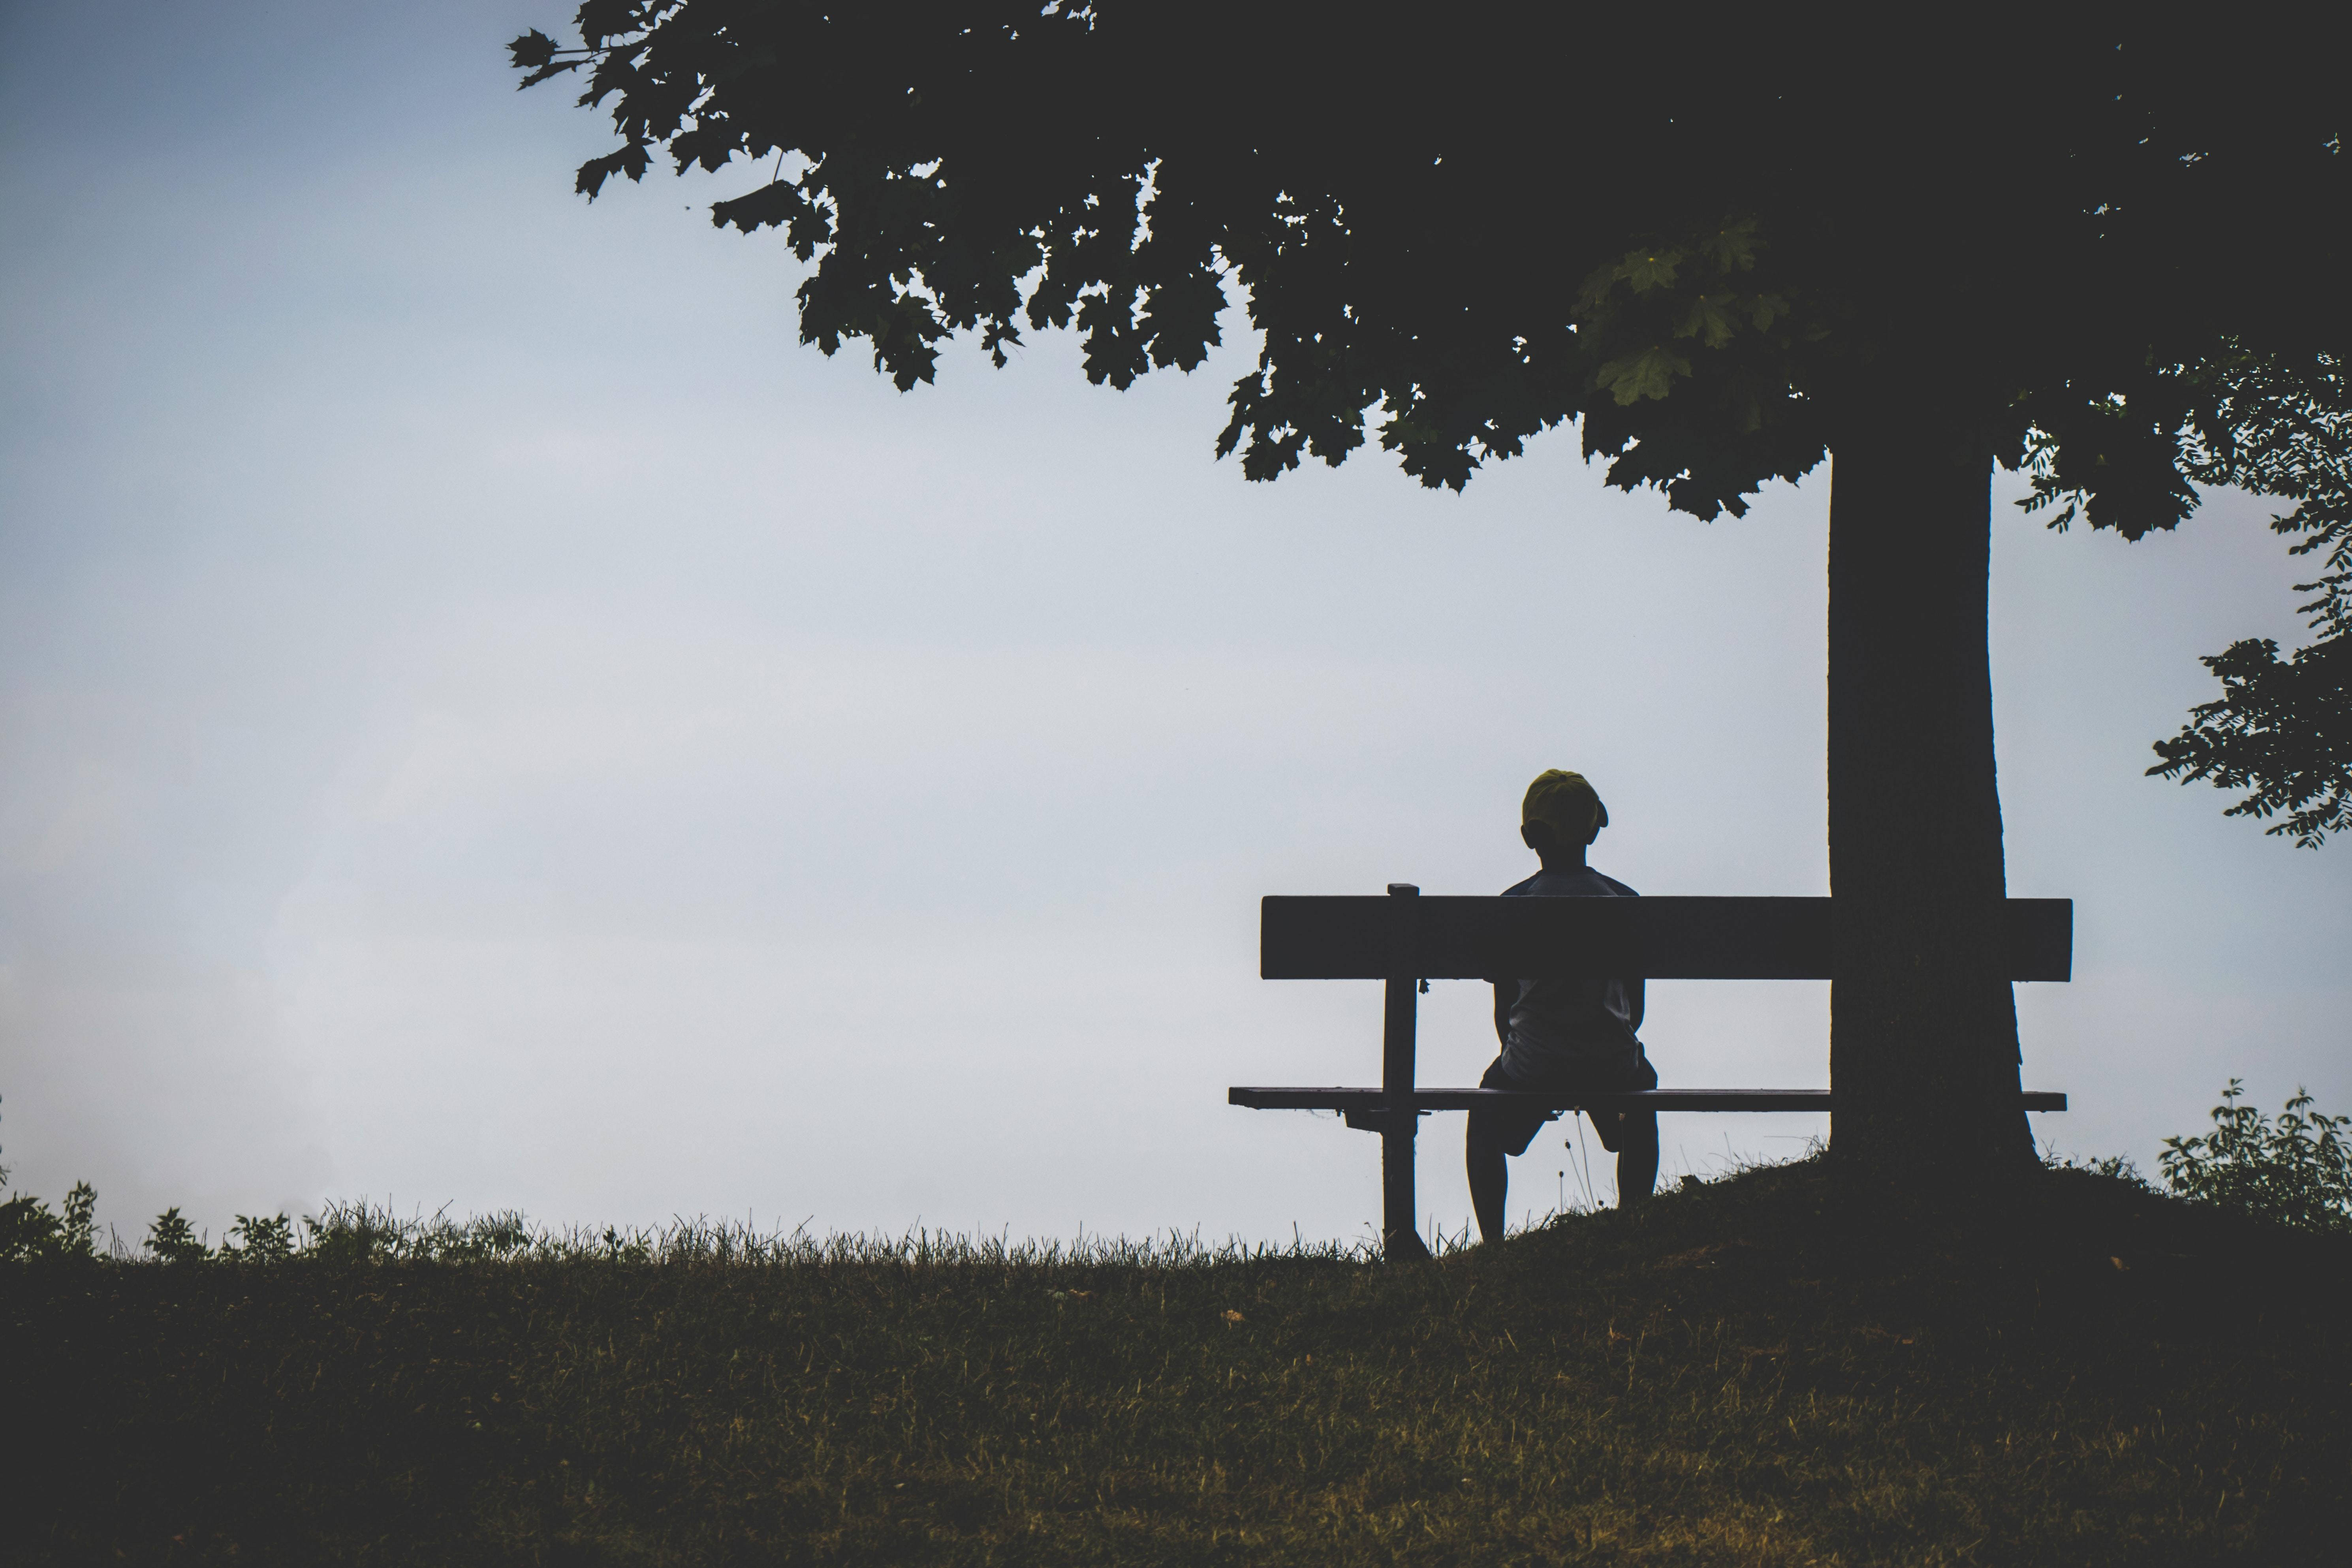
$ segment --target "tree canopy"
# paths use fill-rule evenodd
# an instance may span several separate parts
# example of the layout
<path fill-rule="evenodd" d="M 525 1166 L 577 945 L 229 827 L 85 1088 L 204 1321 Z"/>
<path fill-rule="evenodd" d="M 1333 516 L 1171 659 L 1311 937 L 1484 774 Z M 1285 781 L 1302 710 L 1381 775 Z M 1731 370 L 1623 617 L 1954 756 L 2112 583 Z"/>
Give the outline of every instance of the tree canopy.
<path fill-rule="evenodd" d="M 2135 537 L 2179 524 L 2211 486 L 2239 485 L 2287 501 L 2274 526 L 2325 563 L 2311 589 L 2320 643 L 2286 660 L 2251 642 L 2208 659 L 2226 684 L 2151 770 L 2237 787 L 2305 844 L 2352 822 L 2343 640 L 2352 621 L 2352 305 L 2343 93 L 2318 7 L 2275 7 L 2192 31 L 2147 8 L 2090 6 L 1854 24 L 1731 9 L 1515 3 L 1465 5 L 898 0 L 587 0 L 572 47 L 534 30 L 511 46 L 525 84 L 584 72 L 583 104 L 609 107 L 622 145 L 578 171 L 586 195 L 667 154 L 678 169 L 773 163 L 768 182 L 712 209 L 717 224 L 779 229 L 811 272 L 798 292 L 802 339 L 828 353 L 858 338 L 902 390 L 933 378 L 943 341 L 971 331 L 999 364 L 1025 331 L 1075 327 L 1091 380 L 1123 387 L 1152 368 L 1200 366 L 1236 302 L 1263 346 L 1233 388 L 1217 449 L 1267 479 L 1312 457 L 1335 465 L 1373 437 L 1424 485 L 1455 487 L 1542 431 L 1572 423 L 1612 485 L 1653 488 L 1695 516 L 1738 515 L 1760 484 L 1807 473 L 1854 423 L 1899 411 L 1938 426 L 1954 447 L 2030 473 L 2032 508 Z"/>

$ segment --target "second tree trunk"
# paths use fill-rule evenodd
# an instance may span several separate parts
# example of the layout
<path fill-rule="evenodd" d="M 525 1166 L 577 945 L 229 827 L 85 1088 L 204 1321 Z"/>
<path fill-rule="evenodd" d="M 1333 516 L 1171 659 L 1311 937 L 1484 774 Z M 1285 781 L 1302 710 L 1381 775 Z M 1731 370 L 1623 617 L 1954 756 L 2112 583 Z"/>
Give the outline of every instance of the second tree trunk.
<path fill-rule="evenodd" d="M 1849 432 L 1833 452 L 1829 573 L 1828 742 L 1829 856 L 1839 955 L 1832 1005 L 1832 1152 L 1837 1161 L 1900 1177 L 2026 1164 L 2033 1151 L 2021 1104 L 2016 1022 L 2000 924 L 2005 883 L 1987 638 L 1990 460 L 1929 418 L 1886 417 Z"/>

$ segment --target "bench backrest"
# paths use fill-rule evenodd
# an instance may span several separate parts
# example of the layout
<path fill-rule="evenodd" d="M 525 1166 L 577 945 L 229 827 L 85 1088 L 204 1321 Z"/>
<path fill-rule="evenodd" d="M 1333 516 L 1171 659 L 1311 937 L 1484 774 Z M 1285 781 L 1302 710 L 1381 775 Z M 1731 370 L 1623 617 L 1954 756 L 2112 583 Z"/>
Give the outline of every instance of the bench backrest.
<path fill-rule="evenodd" d="M 1521 978 L 1622 977 L 1719 979 L 1834 979 L 1838 973 L 1830 898 L 1268 896 L 1262 902 L 1261 974 L 1266 979 Z M 2066 981 L 2071 975 L 2072 900 L 2005 900 L 2002 913 L 2009 980 Z"/>

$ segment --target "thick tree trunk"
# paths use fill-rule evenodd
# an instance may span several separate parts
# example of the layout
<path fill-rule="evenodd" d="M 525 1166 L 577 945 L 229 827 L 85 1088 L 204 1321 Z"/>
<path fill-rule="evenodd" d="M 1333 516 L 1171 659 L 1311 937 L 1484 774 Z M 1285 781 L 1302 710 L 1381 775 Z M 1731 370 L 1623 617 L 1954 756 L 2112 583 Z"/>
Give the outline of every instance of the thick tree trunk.
<path fill-rule="evenodd" d="M 1829 852 L 1839 952 L 1832 1001 L 1832 1155 L 1837 1163 L 1909 1182 L 2029 1164 L 2033 1146 L 2021 1105 L 2016 1019 L 1997 920 L 2005 885 L 1987 640 L 1990 462 L 1981 448 L 1917 408 L 1857 421 L 1833 450 L 1829 576 L 1828 738 Z"/>

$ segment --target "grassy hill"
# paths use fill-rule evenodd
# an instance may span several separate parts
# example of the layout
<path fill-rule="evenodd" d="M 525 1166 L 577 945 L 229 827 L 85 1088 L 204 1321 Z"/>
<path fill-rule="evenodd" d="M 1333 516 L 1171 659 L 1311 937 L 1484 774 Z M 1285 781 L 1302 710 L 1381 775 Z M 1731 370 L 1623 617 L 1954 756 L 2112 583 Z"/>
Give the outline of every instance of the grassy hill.
<path fill-rule="evenodd" d="M 29 1562 L 1087 1563 L 2311 1563 L 2343 1560 L 2352 1512 L 2352 1245 L 2239 1221 L 2090 1171 L 2052 1171 L 2028 1193 L 1930 1215 L 1842 1193 L 1812 1162 L 1665 1194 L 1639 1215 L 1590 1215 L 1423 1267 L 1390 1268 L 1331 1254 L 800 1244 L 764 1247 L 691 1228 L 655 1250 L 540 1246 L 502 1259 L 401 1260 L 364 1236 L 287 1264 L 19 1266 L 0 1269 L 9 1426 L 34 1446 L 9 1468 L 11 1560 Z"/>

